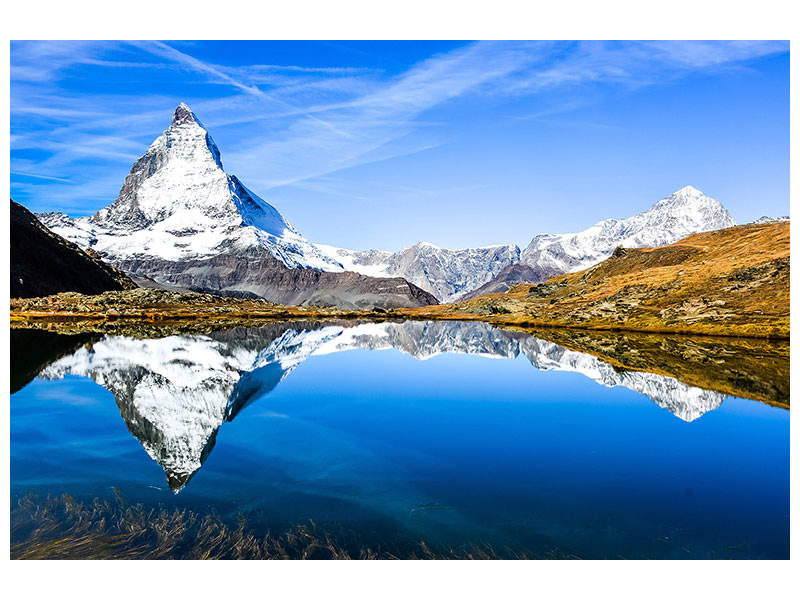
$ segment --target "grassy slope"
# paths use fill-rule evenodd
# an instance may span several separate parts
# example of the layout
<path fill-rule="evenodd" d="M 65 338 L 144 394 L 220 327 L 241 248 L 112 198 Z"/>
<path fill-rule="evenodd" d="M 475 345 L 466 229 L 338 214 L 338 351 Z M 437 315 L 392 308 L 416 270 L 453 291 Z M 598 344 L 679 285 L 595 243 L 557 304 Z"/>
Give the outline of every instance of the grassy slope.
<path fill-rule="evenodd" d="M 690 236 L 670 246 L 644 249 L 623 249 L 607 260 L 587 270 L 556 277 L 541 285 L 518 284 L 505 293 L 489 295 L 463 302 L 394 312 L 412 318 L 453 319 L 476 319 L 498 324 L 612 330 L 624 330 L 783 338 L 789 336 L 789 222 L 775 224 L 739 226 Z"/>

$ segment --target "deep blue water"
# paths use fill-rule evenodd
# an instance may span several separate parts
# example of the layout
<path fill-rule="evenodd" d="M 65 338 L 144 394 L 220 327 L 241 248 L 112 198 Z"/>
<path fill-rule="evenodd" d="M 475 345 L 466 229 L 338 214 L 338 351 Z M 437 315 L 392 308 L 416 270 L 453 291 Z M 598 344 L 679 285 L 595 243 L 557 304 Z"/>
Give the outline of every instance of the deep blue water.
<path fill-rule="evenodd" d="M 433 346 L 414 340 L 416 356 L 395 342 L 380 350 L 358 346 L 375 346 L 376 336 L 334 350 L 303 339 L 290 348 L 265 353 L 285 337 L 247 343 L 247 333 L 233 342 L 226 339 L 201 356 L 207 335 L 180 360 L 183 338 L 174 338 L 167 357 L 148 346 L 140 360 L 131 358 L 141 339 L 124 348 L 99 340 L 61 358 L 11 397 L 11 500 L 29 491 L 87 498 L 108 496 L 113 486 L 129 501 L 215 513 L 233 521 L 242 513 L 258 531 L 277 531 L 300 522 L 335 523 L 373 540 L 421 540 L 450 547 L 472 542 L 539 556 L 552 550 L 587 558 L 789 558 L 789 411 L 732 396 L 688 422 L 641 393 L 620 385 L 607 387 L 579 372 L 537 369 L 526 354 L 510 352 L 501 335 L 483 325 L 479 333 L 438 333 Z M 186 373 L 198 375 L 196 385 L 225 406 L 240 388 L 248 387 L 247 402 L 217 425 L 216 442 L 189 480 L 169 488 L 165 471 L 126 425 L 119 402 L 123 389 L 132 394 L 128 402 L 177 403 L 176 396 L 197 393 Z M 219 379 L 231 376 L 234 387 L 246 368 L 202 380 L 207 365 L 239 352 L 238 365 L 260 364 L 231 392 Z M 143 363 L 174 360 L 174 371 L 151 379 Z M 162 397 L 152 394 L 166 388 L 169 376 L 174 386 Z M 193 416 L 177 412 L 190 430 Z M 297 362 L 297 350 L 313 352 Z M 125 385 L 110 380 L 124 372 Z"/>

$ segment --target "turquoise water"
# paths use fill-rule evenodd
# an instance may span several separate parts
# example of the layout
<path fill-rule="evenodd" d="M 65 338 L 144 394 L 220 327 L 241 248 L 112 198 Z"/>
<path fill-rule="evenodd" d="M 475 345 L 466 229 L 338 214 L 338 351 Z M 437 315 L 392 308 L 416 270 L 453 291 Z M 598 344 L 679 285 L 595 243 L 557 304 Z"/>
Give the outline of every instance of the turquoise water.
<path fill-rule="evenodd" d="M 692 387 L 671 378 L 643 373 L 618 372 L 598 359 L 520 334 L 509 334 L 479 323 L 391 323 L 359 325 L 337 324 L 314 328 L 292 324 L 153 339 L 101 336 L 12 339 L 12 352 L 33 357 L 13 372 L 12 385 L 23 386 L 11 396 L 11 505 L 25 493 L 70 495 L 77 499 L 107 498 L 115 494 L 146 507 L 185 508 L 235 523 L 242 514 L 255 532 L 279 532 L 308 521 L 357 536 L 361 544 L 402 548 L 423 541 L 432 547 L 455 548 L 476 544 L 527 556 L 575 556 L 587 558 L 789 558 L 789 411 Z M 44 346 L 58 350 L 45 360 L 34 360 Z"/>

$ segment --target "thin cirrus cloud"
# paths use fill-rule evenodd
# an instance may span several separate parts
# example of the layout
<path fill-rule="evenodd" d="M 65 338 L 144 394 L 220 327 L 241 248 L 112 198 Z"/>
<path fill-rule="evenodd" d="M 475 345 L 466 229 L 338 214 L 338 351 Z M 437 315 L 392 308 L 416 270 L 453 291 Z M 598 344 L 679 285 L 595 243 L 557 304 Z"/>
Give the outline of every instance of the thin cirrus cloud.
<path fill-rule="evenodd" d="M 521 96 L 542 96 L 565 89 L 575 93 L 588 86 L 615 86 L 628 89 L 669 82 L 693 72 L 736 67 L 751 59 L 789 50 L 785 42 L 477 42 L 436 54 L 393 75 L 371 68 L 351 65 L 325 66 L 260 63 L 244 65 L 218 64 L 196 57 L 191 46 L 161 42 L 61 42 L 13 42 L 11 56 L 12 192 L 36 210 L 65 210 L 73 214 L 89 214 L 113 200 L 131 163 L 163 128 L 174 105 L 187 100 L 222 145 L 224 163 L 260 194 L 277 187 L 312 183 L 325 188 L 326 176 L 341 170 L 429 150 L 447 142 L 447 130 L 427 114 L 452 102 L 500 104 Z M 125 74 L 125 83 L 103 87 L 96 84 L 109 74 Z"/>

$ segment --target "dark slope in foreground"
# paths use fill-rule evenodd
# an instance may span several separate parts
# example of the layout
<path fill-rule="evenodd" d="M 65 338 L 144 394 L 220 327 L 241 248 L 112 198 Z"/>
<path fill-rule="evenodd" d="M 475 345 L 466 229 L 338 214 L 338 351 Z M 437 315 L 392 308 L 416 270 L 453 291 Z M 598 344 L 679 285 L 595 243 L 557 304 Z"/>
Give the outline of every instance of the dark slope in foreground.
<path fill-rule="evenodd" d="M 10 297 L 38 297 L 68 291 L 90 294 L 96 294 L 111 290 L 131 289 L 137 287 L 124 273 L 83 251 L 76 245 L 50 231 L 29 211 L 11 199 L 10 235 L 11 277 Z"/>

